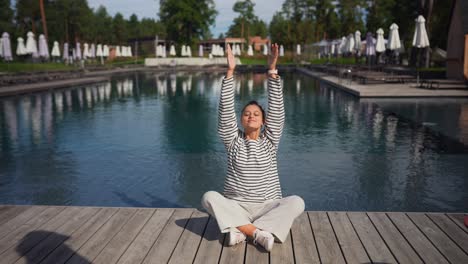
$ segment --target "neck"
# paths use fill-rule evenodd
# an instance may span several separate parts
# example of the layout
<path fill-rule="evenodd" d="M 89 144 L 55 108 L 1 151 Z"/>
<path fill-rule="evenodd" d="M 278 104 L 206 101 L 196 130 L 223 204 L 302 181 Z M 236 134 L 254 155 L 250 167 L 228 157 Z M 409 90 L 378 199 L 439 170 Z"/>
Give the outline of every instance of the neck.
<path fill-rule="evenodd" d="M 251 140 L 257 140 L 260 134 L 260 129 L 251 130 L 249 129 L 245 129 L 244 133 L 246 138 L 246 139 Z"/>

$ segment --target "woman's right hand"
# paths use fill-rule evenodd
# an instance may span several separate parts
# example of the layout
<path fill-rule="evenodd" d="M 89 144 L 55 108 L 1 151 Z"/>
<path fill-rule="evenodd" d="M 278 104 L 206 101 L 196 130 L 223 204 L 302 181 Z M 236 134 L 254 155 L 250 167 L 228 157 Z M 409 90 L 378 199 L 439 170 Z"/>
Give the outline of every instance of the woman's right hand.
<path fill-rule="evenodd" d="M 227 44 L 226 49 L 227 62 L 228 66 L 228 70 L 226 76 L 226 78 L 229 78 L 233 76 L 235 68 L 235 58 L 232 52 L 231 48 L 229 44 Z"/>

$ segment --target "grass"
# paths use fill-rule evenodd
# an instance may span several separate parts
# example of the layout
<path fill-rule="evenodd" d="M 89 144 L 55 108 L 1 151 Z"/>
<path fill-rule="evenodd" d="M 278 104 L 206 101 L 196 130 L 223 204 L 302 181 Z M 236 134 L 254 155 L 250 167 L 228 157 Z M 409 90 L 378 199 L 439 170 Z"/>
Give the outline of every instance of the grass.
<path fill-rule="evenodd" d="M 354 57 L 341 57 L 337 58 L 326 58 L 314 59 L 310 61 L 310 63 L 315 65 L 320 64 L 325 64 L 329 63 L 338 64 L 352 65 L 357 64 L 357 63 Z"/>

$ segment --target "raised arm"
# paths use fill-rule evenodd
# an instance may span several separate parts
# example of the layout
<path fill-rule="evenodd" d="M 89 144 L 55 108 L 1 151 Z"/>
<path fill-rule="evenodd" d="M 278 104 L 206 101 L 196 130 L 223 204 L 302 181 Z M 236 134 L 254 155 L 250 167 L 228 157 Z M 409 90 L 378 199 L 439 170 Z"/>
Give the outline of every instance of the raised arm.
<path fill-rule="evenodd" d="M 280 140 L 281 135 L 283 130 L 285 117 L 283 97 L 283 91 L 280 77 L 277 75 L 276 64 L 278 57 L 278 44 L 273 44 L 271 48 L 271 53 L 269 57 L 268 85 L 268 113 L 266 118 L 265 127 L 265 133 L 267 137 L 272 143 L 276 147 L 278 147 Z"/>
<path fill-rule="evenodd" d="M 235 60 L 230 47 L 228 43 L 226 49 L 228 68 L 228 70 L 222 84 L 218 113 L 218 133 L 224 144 L 227 150 L 230 148 L 231 144 L 238 134 L 238 129 L 234 105 L 234 80 L 233 75 L 235 67 Z"/>

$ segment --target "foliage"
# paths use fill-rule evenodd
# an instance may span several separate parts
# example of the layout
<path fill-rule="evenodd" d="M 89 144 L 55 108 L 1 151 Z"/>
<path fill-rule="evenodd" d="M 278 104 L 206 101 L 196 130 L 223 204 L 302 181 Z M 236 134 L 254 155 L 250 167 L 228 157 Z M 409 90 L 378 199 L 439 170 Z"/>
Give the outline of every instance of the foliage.
<path fill-rule="evenodd" d="M 0 0 L 0 35 L 2 31 L 3 32 L 12 32 L 13 26 L 13 20 L 14 14 L 10 4 L 10 0 Z"/>
<path fill-rule="evenodd" d="M 254 8 L 255 4 L 250 0 L 246 0 L 242 1 L 238 1 L 234 4 L 233 9 L 234 12 L 239 13 L 239 16 L 235 18 L 227 33 L 227 36 L 232 37 L 238 37 L 245 38 L 247 42 L 250 36 L 260 36 L 263 38 L 265 38 L 267 34 L 267 28 L 266 23 L 258 18 L 254 13 Z"/>
<path fill-rule="evenodd" d="M 198 39 L 210 36 L 210 32 L 209 27 L 214 24 L 214 20 L 217 13 L 214 2 L 213 0 L 167 0 L 161 1 L 159 14 L 162 23 L 166 25 L 167 37 L 177 43 L 193 45 Z"/>

